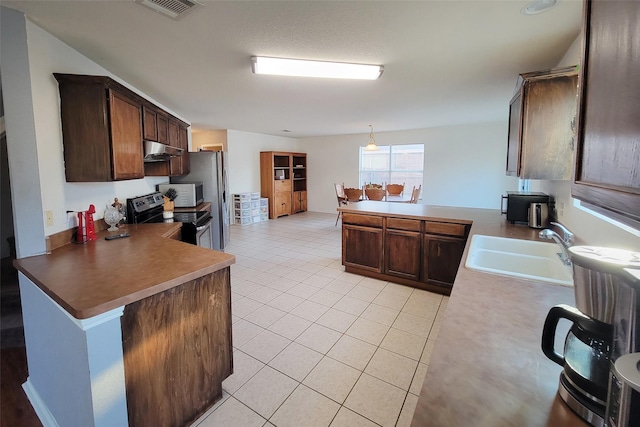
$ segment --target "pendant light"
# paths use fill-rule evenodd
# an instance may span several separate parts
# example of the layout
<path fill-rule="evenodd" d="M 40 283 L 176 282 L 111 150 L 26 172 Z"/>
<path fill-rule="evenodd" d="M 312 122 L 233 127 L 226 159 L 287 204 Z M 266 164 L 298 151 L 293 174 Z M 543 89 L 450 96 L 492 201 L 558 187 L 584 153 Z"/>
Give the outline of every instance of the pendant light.
<path fill-rule="evenodd" d="M 365 148 L 366 151 L 376 151 L 379 149 L 378 148 L 375 142 L 373 134 L 373 129 L 372 125 L 369 125 L 371 129 L 370 130 L 369 141 L 366 147 Z"/>

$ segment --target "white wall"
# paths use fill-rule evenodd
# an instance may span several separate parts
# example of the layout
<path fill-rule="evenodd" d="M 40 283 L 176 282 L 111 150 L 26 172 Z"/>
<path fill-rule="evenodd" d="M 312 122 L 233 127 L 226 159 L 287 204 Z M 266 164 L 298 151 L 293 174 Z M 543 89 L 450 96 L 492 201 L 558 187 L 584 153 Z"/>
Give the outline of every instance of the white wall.
<path fill-rule="evenodd" d="M 45 248 L 41 193 L 37 153 L 33 105 L 31 101 L 32 97 L 29 60 L 27 45 L 27 27 L 23 14 L 1 7 L 0 16 L 0 62 L 2 69 L 2 82 L 5 111 L 5 119 L 7 146 L 10 174 L 17 256 L 21 257 L 44 252 Z"/>
<path fill-rule="evenodd" d="M 506 191 L 517 190 L 518 179 L 506 176 L 505 169 L 507 141 L 507 121 L 403 131 L 375 133 L 377 145 L 425 143 L 424 175 L 422 195 L 422 204 L 499 209 L 501 196 Z M 306 138 L 300 140 L 300 151 L 308 153 L 308 210 L 322 212 L 335 212 L 337 205 L 333 183 L 342 183 L 349 186 L 358 186 L 359 147 L 367 144 L 369 134 L 357 134 L 326 137 Z"/>
<path fill-rule="evenodd" d="M 229 190 L 230 194 L 235 194 L 247 192 L 260 192 L 260 151 L 275 151 L 294 152 L 299 151 L 298 139 L 245 132 L 234 130 L 227 130 L 227 145 L 228 149 L 227 158 L 228 159 L 227 170 L 229 178 Z"/>
<path fill-rule="evenodd" d="M 201 131 L 192 130 L 192 144 L 191 151 L 198 151 L 200 147 L 204 145 L 208 145 L 221 146 L 223 151 L 228 151 L 227 142 L 227 129 L 221 130 L 199 130 Z"/>
<path fill-rule="evenodd" d="M 571 181 L 551 181 L 531 180 L 531 191 L 541 191 L 551 195 L 555 198 L 555 204 L 558 221 L 565 225 L 580 238 L 587 245 L 624 248 L 640 252 L 640 231 L 635 234 L 627 230 L 614 225 L 574 206 L 574 200 L 571 196 Z M 581 57 L 582 40 L 579 35 L 570 47 L 558 65 L 560 67 L 574 65 L 580 63 Z"/>
<path fill-rule="evenodd" d="M 17 246 L 23 249 L 17 253 L 19 257 L 42 253 L 44 249 L 44 237 L 67 229 L 75 225 L 75 215 L 66 213 L 67 209 L 74 211 L 87 210 L 90 204 L 94 204 L 97 211 L 95 219 L 102 218 L 107 204 L 117 197 L 121 200 L 154 191 L 156 183 L 167 182 L 167 177 L 151 177 L 143 179 L 103 183 L 69 183 L 65 182 L 58 87 L 52 73 L 57 72 L 62 73 L 104 75 L 111 77 L 182 120 L 186 120 L 145 94 L 140 92 L 31 22 L 21 13 L 2 7 L 2 25 L 1 29 L 4 100 L 6 117 L 7 139 L 12 188 Z M 53 210 L 54 226 L 45 227 L 44 210 Z"/>

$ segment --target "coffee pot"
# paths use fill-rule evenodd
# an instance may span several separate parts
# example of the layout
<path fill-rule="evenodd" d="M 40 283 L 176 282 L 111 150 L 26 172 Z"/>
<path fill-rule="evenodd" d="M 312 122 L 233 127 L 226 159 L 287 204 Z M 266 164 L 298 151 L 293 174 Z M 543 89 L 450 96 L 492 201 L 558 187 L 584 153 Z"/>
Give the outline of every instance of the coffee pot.
<path fill-rule="evenodd" d="M 542 350 L 547 357 L 564 368 L 561 374 L 559 392 L 561 398 L 579 415 L 594 426 L 602 426 L 606 404 L 608 390 L 609 370 L 612 336 L 612 325 L 593 319 L 576 308 L 562 304 L 552 308 L 548 314 L 543 328 L 542 341 Z M 572 326 L 566 337 L 564 347 L 564 353 L 560 354 L 555 351 L 554 346 L 557 325 L 562 318 L 572 322 Z"/>
<path fill-rule="evenodd" d="M 615 249 L 584 246 L 573 246 L 568 249 L 573 266 L 574 290 L 576 306 L 559 305 L 552 308 L 546 318 L 542 336 L 542 350 L 547 357 L 563 367 L 558 392 L 563 401 L 582 418 L 593 426 L 604 426 L 609 394 L 610 370 L 616 354 L 614 348 L 618 343 L 614 338 L 620 322 L 615 321 L 620 315 L 622 304 L 621 298 L 623 290 L 621 277 L 626 268 L 640 268 L 640 256 L 637 252 Z M 564 352 L 562 356 L 554 350 L 554 342 L 558 323 L 561 318 L 573 323 L 565 339 Z"/>
<path fill-rule="evenodd" d="M 548 203 L 536 203 L 538 202 L 529 204 L 528 217 L 528 223 L 529 227 L 538 229 L 547 227 L 549 224 L 549 220 Z"/>

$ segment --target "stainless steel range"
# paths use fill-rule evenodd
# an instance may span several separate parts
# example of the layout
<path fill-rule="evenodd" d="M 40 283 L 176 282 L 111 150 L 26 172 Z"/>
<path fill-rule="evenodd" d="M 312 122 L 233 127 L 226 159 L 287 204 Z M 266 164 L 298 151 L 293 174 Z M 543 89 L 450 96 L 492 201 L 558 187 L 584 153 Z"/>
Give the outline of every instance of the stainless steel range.
<path fill-rule="evenodd" d="M 164 201 L 162 193 L 156 192 L 150 194 L 133 198 L 127 200 L 127 222 L 131 224 L 156 223 L 169 222 L 178 222 L 182 223 L 182 241 L 211 249 L 212 249 L 211 213 L 207 211 L 174 212 L 172 218 L 163 218 L 163 209 Z"/>

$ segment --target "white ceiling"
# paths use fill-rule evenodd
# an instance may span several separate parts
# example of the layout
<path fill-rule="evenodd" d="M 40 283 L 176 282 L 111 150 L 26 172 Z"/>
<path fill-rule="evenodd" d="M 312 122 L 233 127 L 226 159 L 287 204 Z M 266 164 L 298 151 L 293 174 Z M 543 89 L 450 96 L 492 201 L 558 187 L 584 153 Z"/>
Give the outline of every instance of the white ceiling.
<path fill-rule="evenodd" d="M 481 1 L 209 1 L 175 21 L 131 0 L 111 1 L 2 1 L 2 5 L 25 12 L 32 21 L 94 61 L 191 122 L 194 130 L 229 129 L 291 137 L 367 133 L 372 123 L 376 132 L 422 128 L 466 123 L 505 120 L 518 73 L 554 67 L 578 35 L 582 17 L 582 0 L 561 0 L 557 7 L 539 15 L 525 16 L 519 12 L 527 0 Z M 382 64 L 386 70 L 377 81 L 347 81 L 253 75 L 249 64 L 252 55 Z"/>

